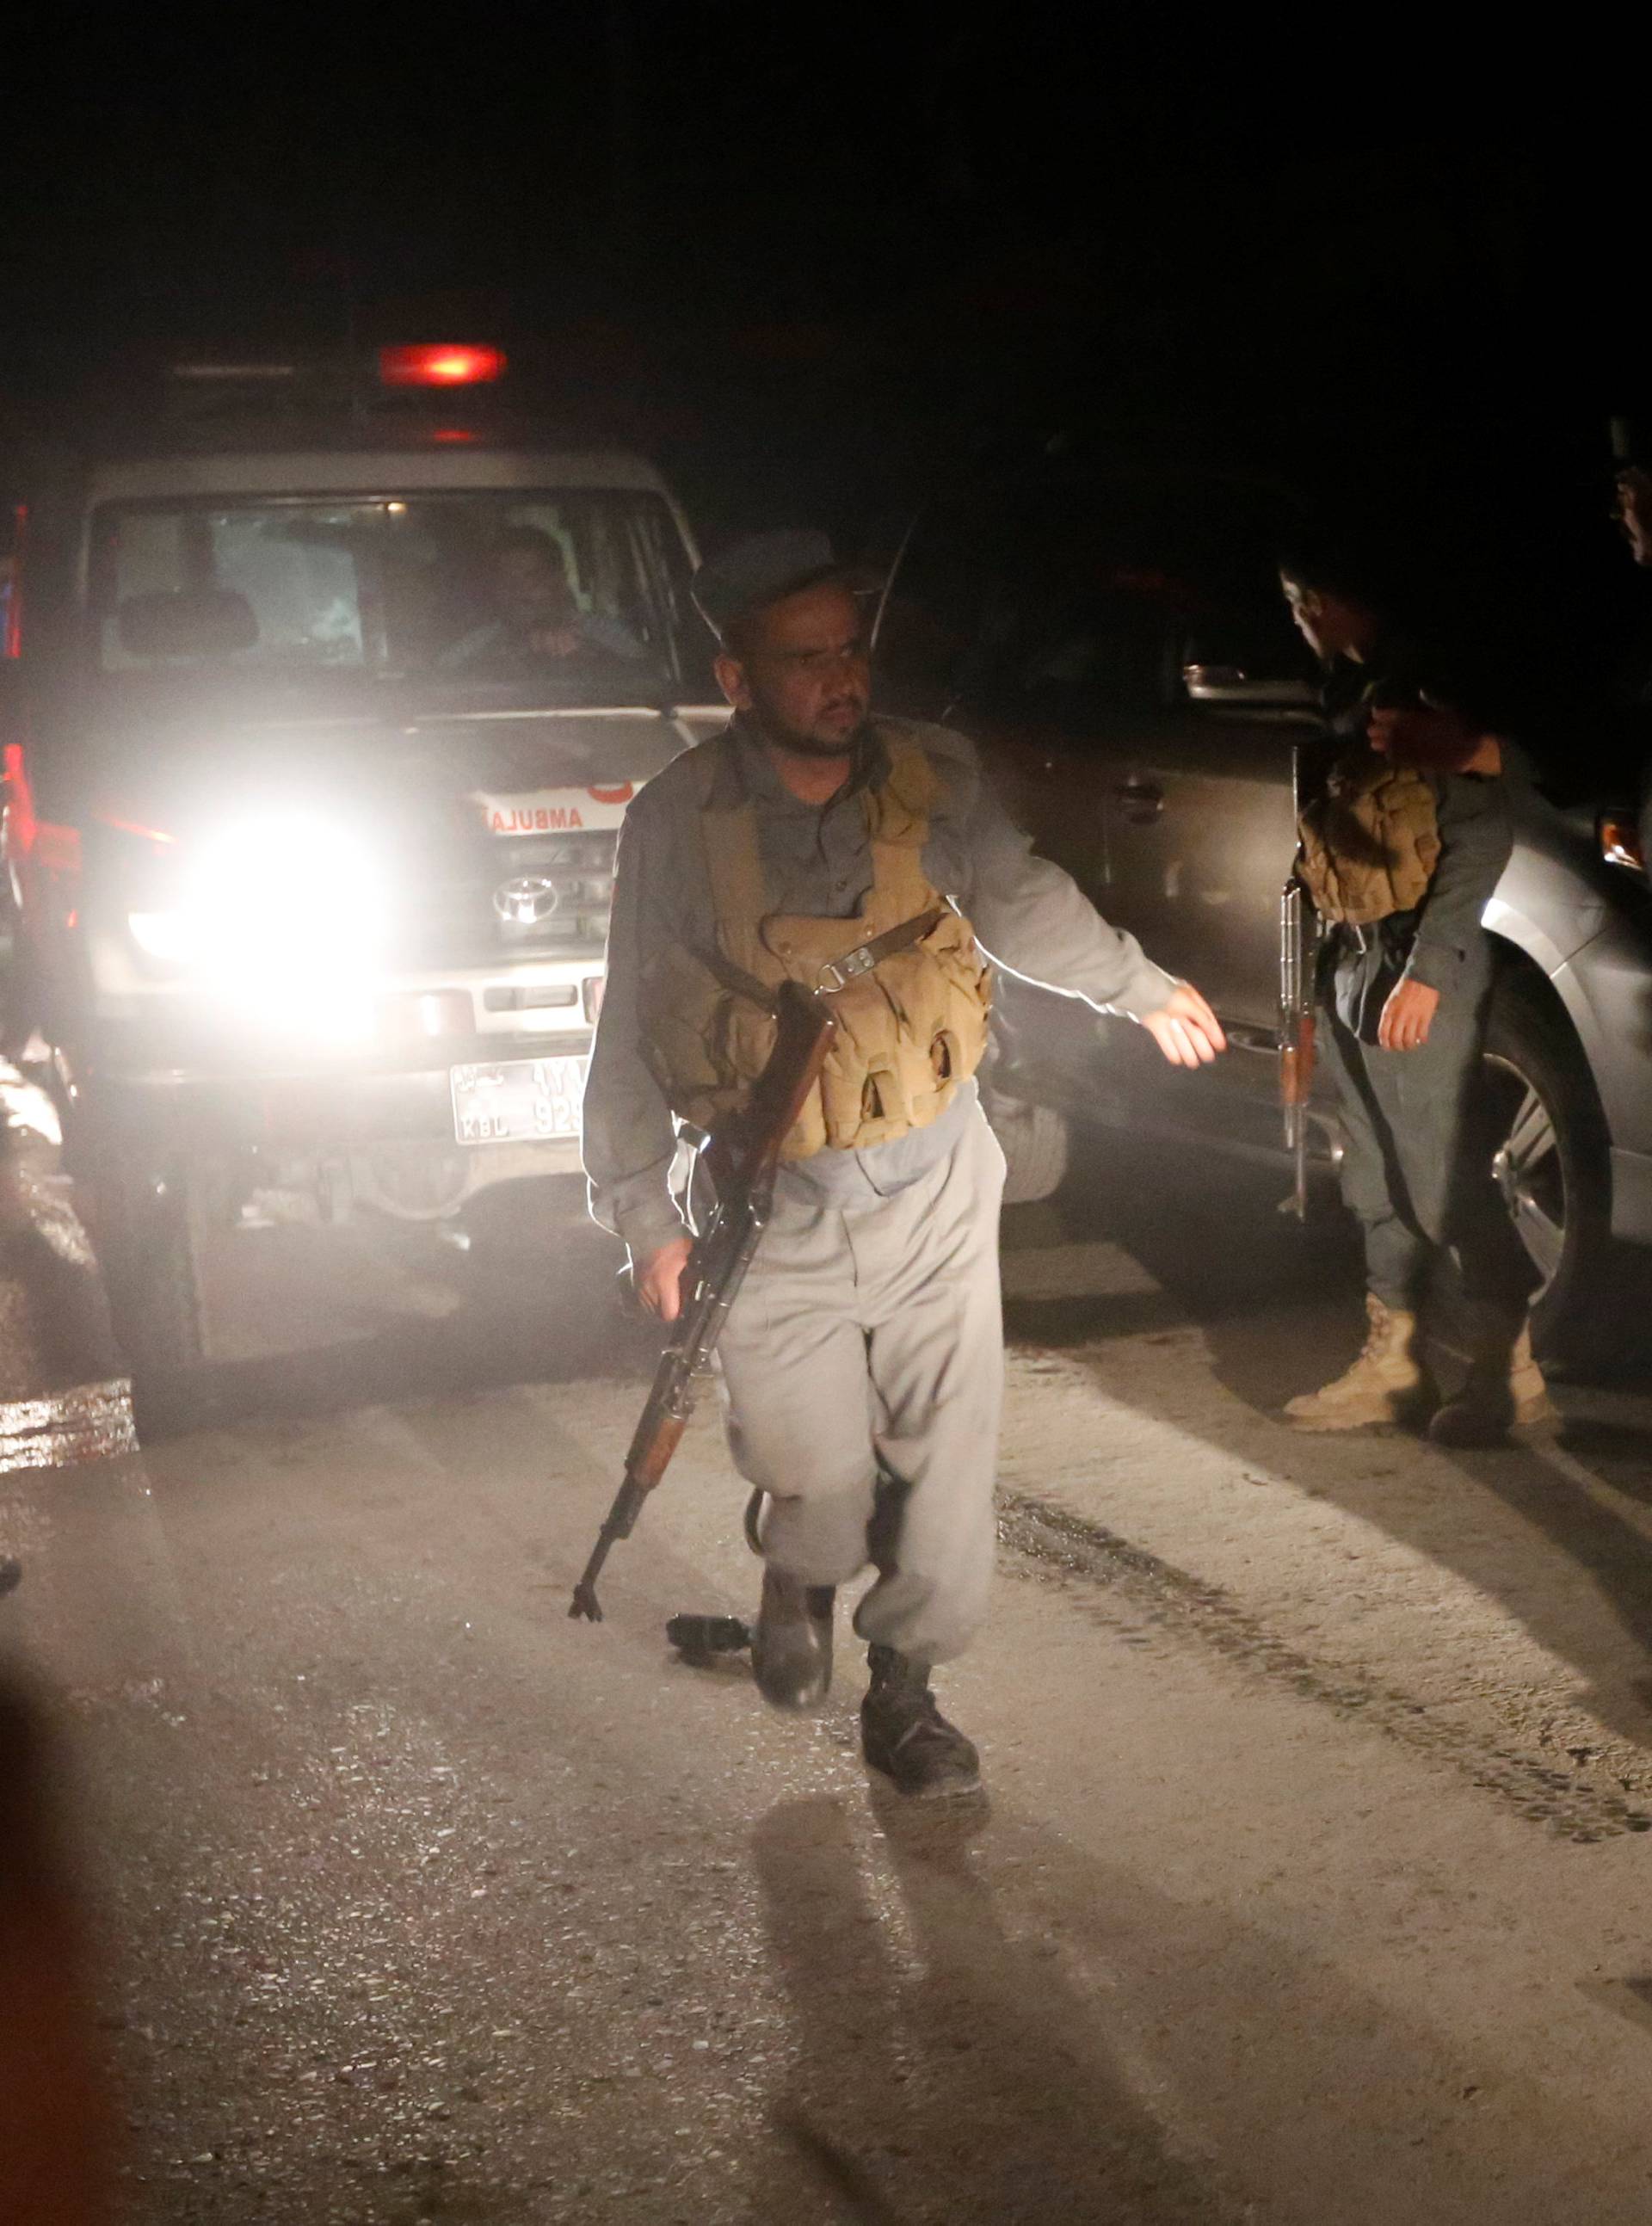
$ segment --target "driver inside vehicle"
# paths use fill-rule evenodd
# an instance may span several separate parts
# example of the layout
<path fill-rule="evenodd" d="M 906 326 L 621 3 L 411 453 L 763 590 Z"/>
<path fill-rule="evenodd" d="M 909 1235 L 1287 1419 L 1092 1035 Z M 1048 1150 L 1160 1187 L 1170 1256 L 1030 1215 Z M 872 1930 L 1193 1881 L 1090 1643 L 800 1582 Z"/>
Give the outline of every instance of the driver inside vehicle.
<path fill-rule="evenodd" d="M 514 525 L 499 536 L 490 552 L 487 585 L 494 616 L 470 631 L 444 651 L 439 661 L 442 669 L 499 677 L 514 677 L 599 664 L 634 664 L 644 656 L 643 645 L 622 621 L 600 613 L 581 610 L 572 588 L 559 546 L 550 533 L 533 525 Z"/>

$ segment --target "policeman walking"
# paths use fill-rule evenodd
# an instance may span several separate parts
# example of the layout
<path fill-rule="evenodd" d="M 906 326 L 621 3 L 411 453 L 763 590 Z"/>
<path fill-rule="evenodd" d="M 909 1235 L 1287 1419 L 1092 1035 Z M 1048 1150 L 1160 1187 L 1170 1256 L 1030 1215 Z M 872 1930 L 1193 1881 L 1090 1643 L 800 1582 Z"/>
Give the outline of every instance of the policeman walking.
<path fill-rule="evenodd" d="M 767 1054 L 771 995 L 787 977 L 831 994 L 839 1026 L 820 1089 L 787 1142 L 772 1219 L 724 1331 L 720 1352 L 731 1453 L 742 1476 L 766 1496 L 759 1536 L 766 1568 L 753 1653 L 760 1691 L 777 1708 L 811 1707 L 829 1686 L 836 1587 L 876 1568 L 854 1619 L 872 1670 L 861 1718 L 865 1758 L 909 1795 L 967 1793 L 979 1784 L 975 1748 L 936 1708 L 929 1673 L 966 1647 L 984 1612 L 994 1549 L 993 1495 L 1003 1369 L 996 1234 L 1004 1161 L 978 1104 L 974 1075 L 986 1043 L 992 962 L 1147 1027 L 1171 1062 L 1195 1068 L 1225 1047 L 1205 999 L 1149 962 L 1133 938 L 1108 926 L 1064 872 L 1038 856 L 988 793 L 969 742 L 944 728 L 869 716 L 870 674 L 860 609 L 823 535 L 793 531 L 751 537 L 697 575 L 694 596 L 721 643 L 716 675 L 734 711 L 727 730 L 675 760 L 631 805 L 620 840 L 607 983 L 585 1102 L 585 1151 L 595 1217 L 627 1243 L 643 1302 L 672 1320 L 690 1243 L 669 1186 L 679 1121 L 704 1129 L 738 1109 Z"/>

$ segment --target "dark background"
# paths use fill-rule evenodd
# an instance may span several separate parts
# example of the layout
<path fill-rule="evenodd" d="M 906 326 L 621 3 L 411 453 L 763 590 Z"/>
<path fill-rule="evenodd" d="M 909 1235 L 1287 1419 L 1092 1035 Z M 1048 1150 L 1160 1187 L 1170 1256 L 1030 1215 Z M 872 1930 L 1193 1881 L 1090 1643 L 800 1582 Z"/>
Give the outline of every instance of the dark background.
<path fill-rule="evenodd" d="M 1648 105 L 1639 60 L 1603 28 L 1532 35 L 1509 14 L 1466 50 L 1452 20 L 1243 11 L 1216 34 L 1194 12 L 1014 10 L 990 16 L 935 7 L 658 6 L 597 0 L 507 20 L 486 11 L 67 13 L 29 46 L 14 31 L 3 80 L 8 178 L 0 257 L 0 404 L 14 422 L 98 365 L 175 350 L 419 337 L 499 339 L 570 425 L 600 419 L 661 458 L 712 540 L 739 525 L 816 516 L 855 542 L 971 457 L 1032 451 L 1049 440 L 1276 471 L 1311 486 L 1415 485 L 1437 517 L 1477 502 L 1537 550 L 1564 530 L 1608 568 L 1604 415 L 1646 398 Z"/>

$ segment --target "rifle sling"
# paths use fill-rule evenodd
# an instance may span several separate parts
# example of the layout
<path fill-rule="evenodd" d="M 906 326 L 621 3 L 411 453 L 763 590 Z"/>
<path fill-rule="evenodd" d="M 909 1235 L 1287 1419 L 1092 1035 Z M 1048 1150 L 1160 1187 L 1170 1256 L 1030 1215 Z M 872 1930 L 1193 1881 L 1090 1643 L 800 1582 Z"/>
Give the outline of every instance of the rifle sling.
<path fill-rule="evenodd" d="M 772 1014 L 778 1010 L 778 993 L 731 960 L 721 951 L 715 949 L 701 951 L 696 954 L 708 969 L 727 989 Z"/>

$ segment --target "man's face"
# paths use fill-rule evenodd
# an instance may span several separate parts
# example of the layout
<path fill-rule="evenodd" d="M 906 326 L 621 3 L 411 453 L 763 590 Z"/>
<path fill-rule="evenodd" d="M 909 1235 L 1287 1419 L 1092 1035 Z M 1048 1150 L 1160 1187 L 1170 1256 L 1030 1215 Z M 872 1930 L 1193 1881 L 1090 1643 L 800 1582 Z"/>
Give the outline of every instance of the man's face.
<path fill-rule="evenodd" d="M 1373 630 L 1364 613 L 1331 593 L 1311 588 L 1285 574 L 1280 581 L 1293 622 L 1315 655 L 1327 664 L 1339 656 L 1361 660 L 1369 646 Z"/>
<path fill-rule="evenodd" d="M 530 548 L 506 548 L 495 556 L 493 582 L 496 604 L 504 622 L 519 631 L 565 623 L 569 616 L 570 599 L 562 568 L 548 555 Z"/>
<path fill-rule="evenodd" d="M 1652 568 L 1652 474 L 1639 467 L 1629 467 L 1618 474 L 1615 513 L 1628 544 L 1633 561 L 1639 566 Z"/>
<path fill-rule="evenodd" d="M 869 655 L 856 600 L 845 588 L 828 582 L 785 598 L 753 617 L 740 655 L 728 651 L 717 659 L 717 677 L 732 704 L 753 715 L 769 740 L 801 755 L 827 758 L 848 755 L 867 716 L 870 700 Z"/>

